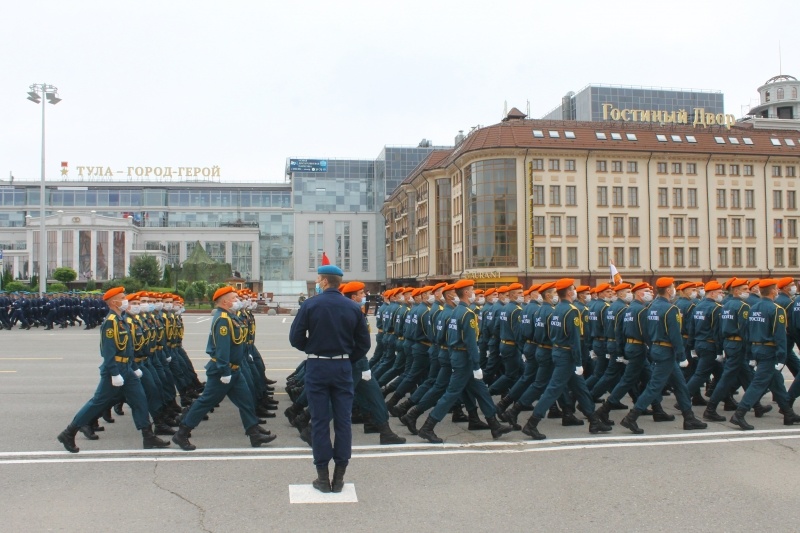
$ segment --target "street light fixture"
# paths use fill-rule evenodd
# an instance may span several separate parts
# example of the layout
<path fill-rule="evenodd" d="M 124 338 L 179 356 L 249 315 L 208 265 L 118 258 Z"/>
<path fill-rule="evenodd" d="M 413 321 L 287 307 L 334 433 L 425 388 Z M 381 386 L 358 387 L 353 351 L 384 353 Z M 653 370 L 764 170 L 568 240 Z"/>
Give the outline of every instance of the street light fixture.
<path fill-rule="evenodd" d="M 27 99 L 37 104 L 42 103 L 42 129 L 41 152 L 41 172 L 40 195 L 40 215 L 39 282 L 39 295 L 43 295 L 46 289 L 47 273 L 47 237 L 45 223 L 45 119 L 45 102 L 55 105 L 62 100 L 58 96 L 58 90 L 55 86 L 44 83 L 40 84 L 34 84 L 30 86 Z"/>

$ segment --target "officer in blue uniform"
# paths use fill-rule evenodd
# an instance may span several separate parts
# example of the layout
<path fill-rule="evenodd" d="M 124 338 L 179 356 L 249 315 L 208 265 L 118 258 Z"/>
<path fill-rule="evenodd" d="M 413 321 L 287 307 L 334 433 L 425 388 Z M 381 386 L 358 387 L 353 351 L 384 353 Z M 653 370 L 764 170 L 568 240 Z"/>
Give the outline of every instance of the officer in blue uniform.
<path fill-rule="evenodd" d="M 607 392 L 614 388 L 624 373 L 624 364 L 616 360 L 622 356 L 622 350 L 617 348 L 616 329 L 628 304 L 633 300 L 630 283 L 622 282 L 614 286 L 615 298 L 605 310 L 604 325 L 604 335 L 607 340 L 605 350 L 607 362 L 606 370 L 589 390 L 593 398 L 600 398 Z M 612 408 L 623 409 L 627 407 L 618 401 L 612 404 Z"/>
<path fill-rule="evenodd" d="M 657 298 L 653 301 L 648 309 L 647 320 L 648 337 L 651 343 L 650 354 L 652 361 L 652 374 L 646 388 L 636 401 L 635 405 L 621 421 L 621 425 L 638 434 L 645 432 L 637 426 L 636 420 L 653 401 L 660 400 L 663 389 L 669 383 L 673 388 L 684 419 L 683 430 L 705 429 L 707 425 L 696 418 L 691 409 L 692 405 L 681 369 L 689 365 L 684 350 L 679 308 L 669 302 L 675 295 L 674 277 L 662 277 L 657 280 L 656 285 Z"/>
<path fill-rule="evenodd" d="M 723 286 L 715 280 L 711 280 L 704 285 L 705 295 L 693 308 L 690 316 L 693 348 L 690 354 L 697 361 L 694 373 L 688 381 L 687 386 L 691 397 L 699 396 L 700 388 L 709 378 L 717 363 L 721 363 L 724 359 L 723 352 L 723 338 L 721 326 L 721 315 L 723 295 Z"/>
<path fill-rule="evenodd" d="M 78 453 L 79 449 L 75 442 L 75 436 L 78 430 L 100 416 L 107 407 L 113 404 L 121 392 L 132 409 L 134 424 L 142 432 L 144 449 L 169 447 L 169 442 L 161 440 L 154 434 L 148 412 L 148 404 L 140 379 L 142 373 L 134 361 L 134 351 L 130 328 L 121 317 L 128 304 L 122 286 L 107 290 L 103 297 L 110 311 L 102 325 L 100 349 L 103 362 L 100 367 L 100 382 L 92 399 L 84 405 L 64 431 L 59 434 L 57 438 L 69 453 Z"/>
<path fill-rule="evenodd" d="M 773 302 L 778 293 L 777 280 L 771 279 L 762 279 L 758 283 L 760 299 L 751 306 L 748 317 L 748 331 L 752 357 L 755 362 L 755 374 L 730 421 L 744 430 L 755 429 L 745 419 L 746 414 L 769 388 L 771 390 L 784 416 L 784 425 L 792 425 L 800 422 L 800 418 L 791 408 L 790 399 L 785 387 L 782 371 L 785 365 L 786 357 L 786 315 L 785 310 Z"/>
<path fill-rule="evenodd" d="M 326 264 L 319 267 L 317 281 L 321 292 L 305 302 L 292 323 L 289 339 L 292 346 L 307 354 L 305 384 L 311 415 L 311 427 L 313 456 L 318 478 L 313 482 L 313 486 L 322 492 L 341 492 L 344 485 L 344 477 L 351 454 L 352 439 L 351 428 L 351 415 L 354 392 L 352 366 L 367 355 L 371 344 L 369 331 L 360 306 L 342 295 L 338 289 L 342 282 L 343 271 L 335 265 Z M 334 422 L 335 442 L 331 445 L 330 434 L 330 422 L 332 417 Z M 332 458 L 335 464 L 332 482 L 329 475 L 329 463 Z"/>
<path fill-rule="evenodd" d="M 524 301 L 524 287 L 519 283 L 513 283 L 508 286 L 507 296 L 508 302 L 499 310 L 499 333 L 500 337 L 499 352 L 503 368 L 503 374 L 494 381 L 489 390 L 491 395 L 505 395 L 520 377 L 521 351 L 518 343 L 522 308 Z"/>
<path fill-rule="evenodd" d="M 797 291 L 797 287 L 794 278 L 790 277 L 785 277 L 778 280 L 779 293 L 774 302 L 783 308 L 787 314 L 787 353 L 786 366 L 795 378 L 800 374 L 800 360 L 793 349 L 795 345 L 800 337 L 800 333 L 794 326 L 790 318 Z"/>
<path fill-rule="evenodd" d="M 595 294 L 599 297 L 588 305 L 588 312 L 590 333 L 589 333 L 591 345 L 590 352 L 590 357 L 594 362 L 594 366 L 592 374 L 587 380 L 587 386 L 591 389 L 603 375 L 608 365 L 609 359 L 606 352 L 607 342 L 605 323 L 606 315 L 606 310 L 612 301 L 614 293 L 613 288 L 609 283 L 601 283 L 595 289 Z"/>

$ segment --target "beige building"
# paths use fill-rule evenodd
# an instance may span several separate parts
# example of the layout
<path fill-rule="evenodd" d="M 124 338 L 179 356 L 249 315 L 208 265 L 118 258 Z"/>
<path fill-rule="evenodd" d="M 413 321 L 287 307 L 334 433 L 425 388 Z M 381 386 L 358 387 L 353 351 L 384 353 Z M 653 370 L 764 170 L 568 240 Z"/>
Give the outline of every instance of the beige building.
<path fill-rule="evenodd" d="M 608 279 L 611 260 L 626 279 L 652 279 L 666 274 L 682 279 L 725 279 L 733 275 L 752 278 L 794 275 L 798 268 L 798 167 L 800 163 L 800 130 L 762 128 L 746 122 L 733 124 L 730 116 L 707 117 L 706 124 L 663 116 L 657 124 L 640 110 L 617 112 L 622 119 L 603 122 L 528 120 L 514 108 L 501 123 L 474 130 L 451 150 L 433 151 L 386 201 L 381 211 L 385 218 L 387 274 L 389 284 L 408 284 L 418 281 L 472 277 L 485 287 L 515 281 L 527 283 L 569 276 L 589 284 Z M 689 116 L 703 118 L 701 109 Z"/>

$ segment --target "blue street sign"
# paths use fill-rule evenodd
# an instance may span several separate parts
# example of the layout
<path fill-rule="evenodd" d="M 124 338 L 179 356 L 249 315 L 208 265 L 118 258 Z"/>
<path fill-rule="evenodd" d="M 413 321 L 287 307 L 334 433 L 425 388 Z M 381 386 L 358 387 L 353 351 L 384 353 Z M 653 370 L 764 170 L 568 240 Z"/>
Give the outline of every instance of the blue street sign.
<path fill-rule="evenodd" d="M 327 160 L 311 159 L 290 159 L 289 168 L 290 172 L 327 172 Z"/>

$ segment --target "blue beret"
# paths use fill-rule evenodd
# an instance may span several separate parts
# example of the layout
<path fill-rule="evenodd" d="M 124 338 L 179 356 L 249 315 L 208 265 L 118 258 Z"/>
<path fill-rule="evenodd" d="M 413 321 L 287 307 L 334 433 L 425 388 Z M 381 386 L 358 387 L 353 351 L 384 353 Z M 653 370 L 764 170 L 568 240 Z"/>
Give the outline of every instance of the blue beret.
<path fill-rule="evenodd" d="M 343 276 L 344 274 L 342 270 L 338 266 L 334 265 L 323 265 L 317 268 L 317 273 L 319 274 L 330 275 Z"/>

